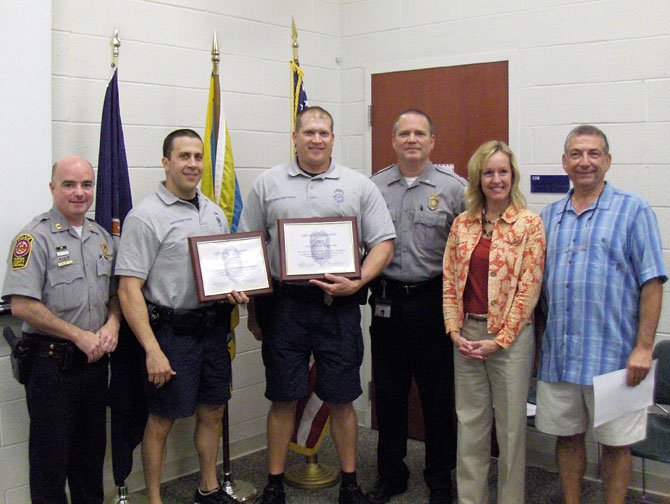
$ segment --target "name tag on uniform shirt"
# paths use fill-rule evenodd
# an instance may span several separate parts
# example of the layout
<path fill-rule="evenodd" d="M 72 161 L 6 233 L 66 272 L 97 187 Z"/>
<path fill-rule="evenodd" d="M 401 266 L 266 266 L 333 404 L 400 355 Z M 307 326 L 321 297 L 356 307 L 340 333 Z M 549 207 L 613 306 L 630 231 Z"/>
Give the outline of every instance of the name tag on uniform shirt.
<path fill-rule="evenodd" d="M 67 246 L 63 245 L 61 246 L 57 246 L 56 249 L 57 259 L 57 263 L 58 267 L 66 266 L 74 263 L 70 256 Z"/>

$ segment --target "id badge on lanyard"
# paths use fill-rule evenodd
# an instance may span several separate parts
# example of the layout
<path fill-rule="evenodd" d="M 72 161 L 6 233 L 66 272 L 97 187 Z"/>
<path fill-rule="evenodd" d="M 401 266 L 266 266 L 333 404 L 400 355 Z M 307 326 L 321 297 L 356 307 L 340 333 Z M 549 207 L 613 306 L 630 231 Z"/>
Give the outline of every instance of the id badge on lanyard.
<path fill-rule="evenodd" d="M 386 292 L 386 281 L 381 279 L 380 283 L 382 288 L 381 296 L 376 296 L 375 301 L 374 316 L 384 318 L 391 318 L 392 301 L 387 297 Z"/>

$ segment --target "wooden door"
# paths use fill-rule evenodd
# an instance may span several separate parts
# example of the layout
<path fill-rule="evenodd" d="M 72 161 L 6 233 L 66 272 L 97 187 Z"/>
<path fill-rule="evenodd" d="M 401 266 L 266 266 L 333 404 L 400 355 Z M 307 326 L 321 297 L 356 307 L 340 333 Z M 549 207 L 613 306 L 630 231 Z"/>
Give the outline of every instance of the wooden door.
<path fill-rule="evenodd" d="M 427 113 L 433 121 L 436 140 L 431 159 L 434 163 L 452 163 L 459 175 L 467 176 L 467 163 L 471 155 L 482 142 L 495 139 L 508 142 L 509 123 L 508 61 L 495 62 L 375 74 L 371 75 L 372 137 L 372 173 L 396 162 L 397 158 L 391 146 L 393 121 L 399 113 L 408 108 L 418 108 Z M 424 440 L 423 420 L 420 403 L 414 382 L 410 394 L 409 423 L 409 436 L 415 439 Z M 377 428 L 374 396 L 372 396 L 372 427 Z"/>

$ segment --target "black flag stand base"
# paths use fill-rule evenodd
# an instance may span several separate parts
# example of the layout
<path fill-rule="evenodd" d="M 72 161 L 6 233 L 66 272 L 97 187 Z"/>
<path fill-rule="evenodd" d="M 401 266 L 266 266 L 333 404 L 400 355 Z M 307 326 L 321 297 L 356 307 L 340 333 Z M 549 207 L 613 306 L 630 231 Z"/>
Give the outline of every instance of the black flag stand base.
<path fill-rule="evenodd" d="M 257 495 L 257 490 L 251 483 L 239 480 L 234 480 L 231 473 L 230 460 L 229 437 L 229 426 L 228 405 L 226 405 L 222 421 L 222 444 L 223 466 L 223 479 L 221 483 L 223 490 L 232 498 L 239 502 L 247 502 L 253 500 Z"/>
<path fill-rule="evenodd" d="M 333 486 L 339 482 L 340 476 L 339 470 L 335 467 L 319 464 L 317 454 L 306 456 L 304 463 L 291 466 L 286 469 L 285 476 L 286 483 L 294 487 L 304 489 L 320 489 Z"/>
<path fill-rule="evenodd" d="M 117 504 L 129 504 L 128 491 L 126 486 L 119 486 L 121 487 L 117 487 L 117 498 L 115 502 Z"/>

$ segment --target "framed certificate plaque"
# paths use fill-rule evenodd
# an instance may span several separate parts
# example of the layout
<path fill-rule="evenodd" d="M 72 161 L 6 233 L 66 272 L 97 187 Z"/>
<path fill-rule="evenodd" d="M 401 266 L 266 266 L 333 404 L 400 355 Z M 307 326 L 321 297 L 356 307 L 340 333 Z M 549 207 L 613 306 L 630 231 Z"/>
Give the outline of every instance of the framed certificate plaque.
<path fill-rule="evenodd" d="M 242 233 L 201 236 L 188 238 L 189 246 L 199 301 L 204 302 L 223 299 L 234 290 L 244 292 L 248 295 L 264 294 L 272 292 L 272 285 L 264 236 L 262 232 Z"/>
<path fill-rule="evenodd" d="M 279 219 L 278 224 L 278 231 L 280 262 L 280 281 L 300 281 L 323 278 L 326 273 L 352 278 L 360 278 L 360 258 L 358 238 L 357 221 L 356 217 L 320 217 L 312 218 Z"/>

